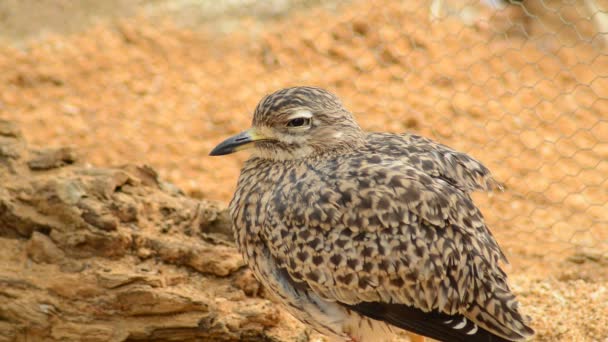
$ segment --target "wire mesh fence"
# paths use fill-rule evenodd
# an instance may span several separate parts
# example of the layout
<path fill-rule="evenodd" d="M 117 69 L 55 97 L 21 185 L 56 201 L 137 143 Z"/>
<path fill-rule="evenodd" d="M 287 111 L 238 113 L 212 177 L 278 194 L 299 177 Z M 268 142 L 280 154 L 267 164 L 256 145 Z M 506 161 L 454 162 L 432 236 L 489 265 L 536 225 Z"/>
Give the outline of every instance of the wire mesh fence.
<path fill-rule="evenodd" d="M 178 25 L 189 15 L 203 10 L 194 2 L 186 0 L 188 13 L 178 12 L 178 20 L 142 19 L 124 20 L 111 29 L 97 28 L 88 33 L 64 38 L 53 37 L 24 51 L 4 50 L 0 58 L 1 82 L 7 86 L 0 94 L 5 115 L 23 123 L 32 143 L 78 144 L 93 164 L 113 164 L 128 161 L 151 163 L 163 176 L 193 195 L 228 202 L 244 155 L 218 160 L 204 157 L 220 139 L 249 127 L 252 110 L 261 96 L 280 88 L 296 85 L 319 85 L 339 95 L 364 128 L 371 131 L 416 132 L 468 153 L 484 163 L 505 186 L 505 193 L 474 194 L 491 228 L 513 265 L 509 273 L 532 318 L 540 340 L 604 341 L 608 336 L 608 91 L 608 3 L 597 0 L 532 0 L 514 1 L 433 0 L 429 1 L 277 1 L 260 8 L 247 1 L 236 2 L 238 11 L 225 20 L 215 20 L 200 31 Z"/>

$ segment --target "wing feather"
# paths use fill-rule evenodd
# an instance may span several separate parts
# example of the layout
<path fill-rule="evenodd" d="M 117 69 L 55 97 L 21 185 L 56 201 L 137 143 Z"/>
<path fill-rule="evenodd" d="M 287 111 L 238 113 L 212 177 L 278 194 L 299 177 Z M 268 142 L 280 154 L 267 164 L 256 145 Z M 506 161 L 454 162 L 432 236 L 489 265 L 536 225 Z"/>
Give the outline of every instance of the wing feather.
<path fill-rule="evenodd" d="M 355 167 L 346 163 L 335 162 L 334 169 L 321 171 L 313 164 L 306 165 L 312 172 L 307 172 L 290 187 L 278 187 L 267 207 L 266 220 L 261 235 L 277 263 L 297 282 L 304 282 L 318 295 L 327 300 L 353 306 L 373 302 L 403 305 L 427 312 L 469 317 L 482 328 L 501 336 L 515 338 L 529 335 L 529 328 L 525 325 L 506 282 L 506 275 L 497 264 L 504 256 L 467 192 L 442 179 L 430 176 L 421 170 L 393 159 L 386 163 L 384 158 L 370 157 Z M 492 316 L 482 307 L 489 303 L 496 308 Z"/>
<path fill-rule="evenodd" d="M 410 165 L 434 177 L 442 179 L 464 191 L 484 191 L 503 190 L 503 185 L 494 179 L 489 169 L 480 162 L 468 155 L 454 150 L 449 147 L 422 136 L 407 133 L 399 135 L 387 133 L 370 133 L 369 138 L 371 145 L 380 149 L 382 153 L 404 160 Z"/>

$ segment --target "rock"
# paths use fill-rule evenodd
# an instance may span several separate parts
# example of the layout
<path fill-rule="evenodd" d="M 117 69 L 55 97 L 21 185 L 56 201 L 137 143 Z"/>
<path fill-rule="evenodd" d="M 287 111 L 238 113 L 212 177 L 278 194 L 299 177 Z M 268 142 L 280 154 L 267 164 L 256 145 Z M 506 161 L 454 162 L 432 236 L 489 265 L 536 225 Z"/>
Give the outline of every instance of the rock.
<path fill-rule="evenodd" d="M 26 152 L 26 143 L 20 130 L 14 123 L 0 119 L 0 176 L 4 174 L 4 173 L 15 174 L 20 171 L 19 169 L 25 167 L 17 162 Z"/>
<path fill-rule="evenodd" d="M 203 236 L 218 240 L 222 240 L 228 242 L 234 242 L 234 234 L 231 226 L 229 214 L 227 210 L 219 210 L 210 206 L 204 206 L 199 207 L 199 212 L 197 224 L 198 227 Z"/>
<path fill-rule="evenodd" d="M 246 318 L 247 320 L 247 324 L 257 325 L 258 324 L 265 327 L 271 327 L 276 326 L 279 319 L 279 312 L 278 308 L 269 301 L 265 302 L 258 302 L 252 303 L 235 308 L 234 312 Z"/>
<path fill-rule="evenodd" d="M 136 283 L 149 285 L 153 287 L 158 288 L 164 286 L 161 280 L 157 278 L 150 278 L 142 275 L 138 275 L 130 273 L 101 273 L 97 275 L 97 279 L 98 285 L 104 288 L 109 289 L 113 289 Z"/>
<path fill-rule="evenodd" d="M 47 149 L 39 150 L 34 152 L 34 157 L 27 162 L 28 165 L 31 170 L 47 170 L 64 166 L 70 164 L 74 163 L 77 159 L 76 153 L 74 149 L 67 147 L 55 149 Z"/>
<path fill-rule="evenodd" d="M 57 247 L 51 239 L 47 236 L 38 232 L 34 232 L 31 237 L 28 241 L 26 245 L 26 251 L 29 258 L 38 263 L 47 263 L 56 264 L 62 261 L 65 257 L 65 253 Z"/>
<path fill-rule="evenodd" d="M 29 237 L 35 231 L 40 231 L 46 233 L 51 232 L 51 223 L 48 218 L 34 210 L 30 207 L 21 205 L 15 201 L 15 196 L 5 188 L 0 187 L 0 236 L 13 237 Z"/>
<path fill-rule="evenodd" d="M 110 324 L 80 324 L 71 322 L 69 323 L 63 323 L 53 326 L 51 333 L 51 339 L 62 341 L 71 341 L 114 342 L 125 341 L 129 335 L 128 330 L 124 329 L 118 329 L 114 326 Z"/>
<path fill-rule="evenodd" d="M 119 310 L 125 315 L 129 316 L 146 315 L 173 314 L 188 311 L 196 311 L 207 312 L 210 304 L 199 301 L 195 301 L 188 297 L 154 289 L 144 288 L 136 288 L 124 291 L 117 294 L 114 303 L 116 303 L 115 309 Z"/>
<path fill-rule="evenodd" d="M 247 269 L 234 245 L 227 210 L 216 203 L 185 197 L 181 190 L 159 179 L 158 175 L 151 167 L 129 165 L 113 168 L 98 168 L 77 165 L 72 149 L 28 150 L 20 131 L 10 123 L 0 119 L 0 261 L 0 341 L 126 341 L 308 341 L 306 331 L 300 324 L 291 322 L 288 330 L 281 324 L 285 319 L 277 307 L 267 300 L 259 297 L 260 286 Z"/>
<path fill-rule="evenodd" d="M 115 231 L 118 225 L 119 219 L 110 213 L 108 209 L 101 203 L 92 199 L 85 198 L 78 203 L 78 207 L 82 210 L 81 216 L 84 220 L 86 222 L 100 229 L 108 231 Z"/>
<path fill-rule="evenodd" d="M 153 254 L 165 262 L 173 264 L 180 264 L 189 266 L 202 273 L 223 277 L 230 275 L 244 266 L 244 262 L 237 250 L 233 247 L 219 246 L 210 244 L 206 242 L 193 243 L 184 241 L 179 242 L 169 238 L 163 239 L 158 239 L 141 236 L 136 236 L 134 243 L 137 246 L 138 250 L 143 249 L 151 251 L 150 254 Z"/>
<path fill-rule="evenodd" d="M 57 276 L 48 280 L 44 287 L 48 291 L 57 297 L 67 300 L 83 300 L 97 298 L 106 295 L 105 290 L 98 285 L 95 277 L 88 272 L 79 274 L 74 273 L 70 274 L 57 274 Z"/>
<path fill-rule="evenodd" d="M 17 159 L 20 155 L 20 150 L 18 146 L 7 144 L 3 144 L 5 145 L 0 146 L 0 157 L 13 159 Z"/>
<path fill-rule="evenodd" d="M 252 272 L 248 268 L 240 274 L 236 276 L 233 282 L 234 286 L 242 290 L 248 296 L 252 297 L 259 296 L 261 289 L 261 285 L 255 278 Z"/>
<path fill-rule="evenodd" d="M 23 137 L 21 131 L 17 125 L 12 122 L 5 120 L 0 119 L 0 136 L 5 137 L 22 139 Z"/>

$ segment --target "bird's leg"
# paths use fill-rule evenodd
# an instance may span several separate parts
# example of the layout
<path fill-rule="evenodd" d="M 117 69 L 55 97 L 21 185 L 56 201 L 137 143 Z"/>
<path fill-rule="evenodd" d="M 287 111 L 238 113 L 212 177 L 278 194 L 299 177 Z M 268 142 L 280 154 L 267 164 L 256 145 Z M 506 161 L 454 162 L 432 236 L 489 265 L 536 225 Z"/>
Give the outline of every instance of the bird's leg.
<path fill-rule="evenodd" d="M 408 335 L 411 342 L 425 342 L 425 337 L 417 334 L 411 333 L 408 332 Z"/>

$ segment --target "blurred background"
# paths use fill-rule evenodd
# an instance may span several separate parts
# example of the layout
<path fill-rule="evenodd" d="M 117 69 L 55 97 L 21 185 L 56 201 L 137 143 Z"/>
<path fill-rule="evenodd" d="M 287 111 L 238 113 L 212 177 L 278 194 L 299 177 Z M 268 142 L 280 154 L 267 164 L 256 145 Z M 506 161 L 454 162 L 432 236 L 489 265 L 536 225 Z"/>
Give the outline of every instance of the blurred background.
<path fill-rule="evenodd" d="M 129 163 L 148 164 L 191 197 L 228 203 L 246 152 L 218 159 L 206 156 L 223 138 L 248 128 L 253 110 L 261 96 L 285 86 L 318 85 L 338 94 L 367 131 L 416 132 L 470 154 L 487 165 L 507 188 L 504 193 L 474 195 L 511 263 L 509 274 L 541 341 L 608 341 L 608 0 L 446 0 L 416 1 L 224 0 L 106 0 L 4 0 L 0 2 L 0 117 L 18 123 L 29 143 L 36 146 L 75 146 L 90 164 L 104 166 Z"/>

